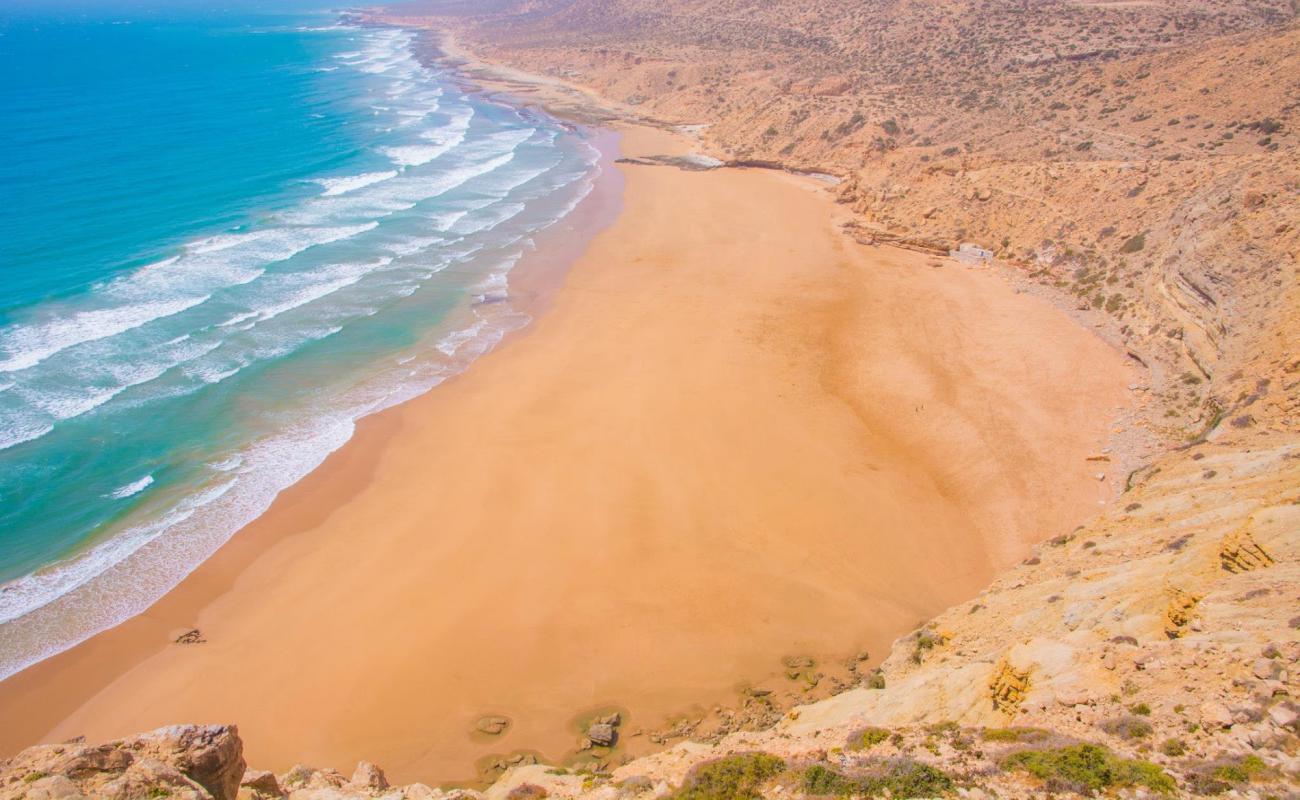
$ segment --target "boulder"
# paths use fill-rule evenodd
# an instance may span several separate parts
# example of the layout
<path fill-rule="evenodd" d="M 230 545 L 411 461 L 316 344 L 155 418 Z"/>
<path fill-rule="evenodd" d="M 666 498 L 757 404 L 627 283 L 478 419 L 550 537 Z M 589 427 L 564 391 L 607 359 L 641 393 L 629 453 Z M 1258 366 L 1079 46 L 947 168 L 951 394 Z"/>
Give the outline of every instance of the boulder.
<path fill-rule="evenodd" d="M 241 783 L 241 797 L 245 790 L 259 800 L 263 798 L 283 798 L 285 794 L 274 774 L 269 771 L 259 770 L 246 770 Z"/>
<path fill-rule="evenodd" d="M 144 734 L 128 743 L 140 755 L 151 755 L 161 761 L 171 764 L 188 777 L 203 787 L 217 800 L 232 800 L 236 797 L 246 764 L 242 756 L 242 744 L 235 725 L 182 725 L 163 728 Z"/>
<path fill-rule="evenodd" d="M 367 761 L 360 761 L 357 766 L 351 778 L 351 783 L 355 786 L 377 790 L 383 790 L 388 788 L 389 784 L 382 769 Z"/>
<path fill-rule="evenodd" d="M 1285 728 L 1296 729 L 1298 720 L 1300 717 L 1295 710 L 1284 705 L 1276 705 L 1269 709 L 1268 716 L 1275 725 Z"/>
<path fill-rule="evenodd" d="M 587 733 L 588 738 L 594 745 L 601 746 L 612 746 L 616 738 L 616 734 L 614 726 L 608 723 L 601 722 L 590 726 Z"/>
<path fill-rule="evenodd" d="M 177 800 L 235 800 L 245 768 L 240 740 L 235 726 L 202 726 L 186 725 L 169 727 L 103 745 L 91 746 L 78 742 L 30 747 L 0 766 L 0 785 L 17 784 L 27 786 L 26 798 L 100 798 L 107 800 L 166 795 Z"/>
<path fill-rule="evenodd" d="M 1229 709 L 1221 703 L 1211 701 L 1202 703 L 1199 709 L 1202 726 L 1208 730 L 1231 728 L 1234 723 L 1233 717 Z"/>
<path fill-rule="evenodd" d="M 164 797 L 174 800 L 208 800 L 214 796 L 204 787 L 187 777 L 173 765 L 150 757 L 137 758 L 123 773 L 85 792 L 90 796 L 107 800 L 131 800 L 142 797 Z"/>
<path fill-rule="evenodd" d="M 1278 671 L 1277 665 L 1270 658 L 1261 657 L 1254 661 L 1252 670 L 1255 677 L 1261 680 L 1266 680 L 1273 679 Z"/>
<path fill-rule="evenodd" d="M 24 797 L 28 800 L 82 800 L 86 797 L 72 780 L 62 775 L 49 775 L 26 784 Z"/>

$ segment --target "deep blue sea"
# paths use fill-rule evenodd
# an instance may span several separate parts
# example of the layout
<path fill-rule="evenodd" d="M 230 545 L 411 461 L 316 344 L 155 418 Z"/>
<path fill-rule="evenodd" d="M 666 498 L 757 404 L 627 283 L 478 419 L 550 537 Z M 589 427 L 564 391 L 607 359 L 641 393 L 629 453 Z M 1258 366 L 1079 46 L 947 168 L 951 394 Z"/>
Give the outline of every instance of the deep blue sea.
<path fill-rule="evenodd" d="M 0 371 L 0 679 L 145 609 L 351 435 L 355 419 L 430 389 L 527 321 L 507 300 L 507 274 L 541 231 L 563 218 L 593 186 L 599 154 L 579 132 L 466 92 L 416 58 L 417 34 L 403 30 L 347 27 L 327 13 L 80 16 L 0 13 Z"/>

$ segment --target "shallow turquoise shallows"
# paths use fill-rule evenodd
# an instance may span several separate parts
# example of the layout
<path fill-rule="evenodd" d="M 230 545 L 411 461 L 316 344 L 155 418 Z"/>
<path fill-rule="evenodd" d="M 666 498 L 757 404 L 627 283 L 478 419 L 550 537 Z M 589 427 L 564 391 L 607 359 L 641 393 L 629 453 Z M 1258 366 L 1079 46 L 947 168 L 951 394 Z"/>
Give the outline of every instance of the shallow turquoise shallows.
<path fill-rule="evenodd" d="M 146 15 L 86 18 L 25 15 L 0 20 L 0 336 L 0 678 L 143 610 L 351 435 L 355 419 L 429 389 L 527 321 L 505 298 L 506 275 L 540 231 L 562 219 L 590 189 L 599 168 L 597 152 L 578 132 L 465 92 L 416 58 L 414 32 L 342 26 L 326 15 L 216 17 L 162 20 Z"/>

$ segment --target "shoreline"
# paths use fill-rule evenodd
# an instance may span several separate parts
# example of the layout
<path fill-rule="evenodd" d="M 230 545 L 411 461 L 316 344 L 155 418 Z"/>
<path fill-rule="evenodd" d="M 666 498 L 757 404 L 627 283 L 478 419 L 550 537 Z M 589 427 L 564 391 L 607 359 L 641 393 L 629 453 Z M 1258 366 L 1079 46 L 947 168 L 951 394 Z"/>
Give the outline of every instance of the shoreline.
<path fill-rule="evenodd" d="M 393 447 L 401 442 L 403 436 L 410 436 L 412 427 L 420 428 L 420 419 L 429 419 L 433 406 L 473 407 L 464 396 L 473 393 L 487 397 L 479 385 L 469 389 L 462 388 L 467 383 L 479 384 L 491 381 L 476 374 L 489 358 L 495 364 L 498 360 L 531 361 L 525 356 L 509 355 L 528 348 L 530 343 L 533 350 L 557 347 L 554 336 L 542 345 L 536 344 L 539 323 L 545 322 L 548 330 L 558 324 L 548 321 L 556 309 L 538 307 L 539 313 L 528 312 L 535 318 L 528 326 L 505 340 L 464 373 L 437 387 L 437 392 L 431 392 L 373 416 L 360 423 L 352 440 L 328 459 L 320 468 L 278 497 L 274 505 L 263 517 L 233 539 L 196 573 L 148 612 L 54 659 L 51 659 L 0 684 L 0 698 L 5 700 L 4 706 L 14 708 L 11 698 L 22 690 L 14 690 L 11 682 L 37 669 L 44 673 L 42 678 L 33 678 L 25 682 L 31 685 L 46 683 L 64 687 L 77 687 L 78 691 L 69 693 L 65 689 L 53 693 L 59 700 L 64 711 L 81 705 L 78 700 L 86 699 L 89 695 L 99 695 L 99 690 L 85 691 L 97 683 L 104 691 L 116 694 L 119 701 L 130 697 L 134 693 L 125 686 L 134 682 L 138 688 L 140 680 L 147 680 L 138 674 L 150 661 L 177 661 L 177 652 L 187 648 L 176 648 L 165 643 L 191 625 L 206 631 L 210 629 L 207 624 L 192 625 L 205 615 L 208 617 L 217 616 L 220 607 L 237 601 L 233 598 L 241 593 L 241 585 L 250 578 L 247 574 L 260 563 L 264 572 L 269 569 L 293 570 L 297 558 L 288 558 L 285 550 L 299 550 L 297 557 L 307 554 L 302 547 L 295 548 L 294 542 L 329 525 L 332 517 L 374 489 L 384 461 L 393 458 Z M 722 695 L 733 696 L 735 692 L 735 681 L 771 678 L 779 673 L 779 656 L 813 654 L 819 659 L 856 652 L 865 643 L 875 653 L 882 653 L 892 636 L 883 636 L 878 630 L 874 633 L 864 630 L 864 622 L 855 622 L 843 613 L 844 609 L 832 612 L 840 620 L 832 638 L 843 639 L 845 626 L 857 625 L 859 631 L 856 641 L 842 646 L 828 646 L 825 635 L 819 637 L 822 641 L 809 641 L 805 645 L 791 642 L 785 651 L 771 652 L 769 647 L 764 647 L 762 656 L 757 652 L 758 648 L 748 648 L 744 654 L 732 653 L 733 665 L 741 668 L 730 672 L 733 676 L 722 682 L 726 691 L 719 692 L 719 680 L 709 678 L 710 673 L 716 676 L 718 669 L 700 670 L 693 664 L 687 674 L 688 693 L 693 692 L 698 699 L 695 704 L 702 705 L 722 699 Z M 833 409 L 826 409 L 817 425 L 831 424 L 831 428 L 858 431 L 854 436 L 865 437 L 875 445 L 877 456 L 894 456 L 907 451 L 913 443 L 907 440 L 917 432 L 907 431 L 903 436 L 879 427 L 883 424 L 888 427 L 888 420 L 863 419 L 869 417 L 874 409 L 853 406 L 845 418 L 843 405 L 855 406 L 851 397 L 862 392 L 861 376 L 844 372 L 844 364 L 830 367 L 830 374 L 825 374 L 821 368 L 814 370 L 813 381 L 792 386 L 798 391 L 809 391 L 812 386 L 824 392 L 831 398 Z M 730 170 L 710 174 L 707 178 L 702 178 L 708 185 L 732 185 L 743 191 L 745 188 L 798 206 L 800 223 L 812 231 L 820 230 L 820 226 L 808 221 L 834 207 L 822 194 L 806 208 L 802 202 L 796 202 L 801 194 L 811 196 L 816 192 L 806 185 L 799 185 L 799 180 L 778 173 L 760 177 L 758 171 Z M 1003 541 L 989 544 L 996 554 L 984 553 L 982 558 L 977 551 L 970 549 L 970 543 L 959 539 L 947 543 L 955 552 L 929 552 L 930 557 L 949 557 L 954 563 L 946 568 L 952 572 L 948 578 L 959 581 L 962 587 L 977 583 L 981 586 L 996 572 L 995 563 L 1007 564 L 1010 554 L 1024 549 L 1026 541 Z M 622 175 L 636 184 L 644 183 L 654 185 L 643 187 L 643 198 L 647 193 L 661 199 L 682 186 L 698 186 L 697 177 L 665 167 L 620 166 L 609 171 Z M 435 775 L 421 770 L 432 769 L 433 761 L 448 764 L 460 757 L 428 756 L 429 748 L 425 748 L 426 757 L 414 756 L 409 745 L 385 745 L 385 754 L 357 753 L 356 756 L 383 762 L 398 775 L 410 774 L 422 778 L 446 778 L 447 775 Z M 59 723 L 51 733 L 66 733 L 74 729 L 92 728 L 98 732 L 101 725 L 124 731 L 147 726 L 136 723 L 107 722 L 106 719 L 125 709 L 121 702 L 116 702 L 117 711 L 50 713 L 47 702 L 41 702 L 42 719 L 53 719 Z M 566 279 L 573 275 L 569 272 L 546 271 L 548 276 L 556 277 L 558 293 L 548 295 L 546 281 L 534 290 L 542 306 L 564 303 L 571 308 L 584 292 L 590 294 L 596 286 L 609 290 L 592 272 L 592 263 L 585 263 L 581 286 L 575 287 Z M 852 253 L 838 253 L 844 247 L 854 247 L 841 240 L 838 246 L 830 245 L 819 257 L 843 258 L 846 262 L 860 265 L 865 261 L 882 264 L 889 273 L 920 268 L 925 259 L 904 254 L 874 254 L 855 250 Z M 833 327 L 861 323 L 851 309 L 824 309 L 825 304 L 838 305 L 831 295 L 827 295 L 827 289 L 832 286 L 843 288 L 845 275 L 825 275 L 826 285 L 819 285 L 813 292 L 819 296 L 816 306 L 817 315 L 826 317 L 834 321 L 826 323 Z M 661 131 L 632 130 L 626 133 L 635 141 L 627 146 L 633 150 L 641 150 L 638 154 L 662 154 L 666 150 L 681 149 L 689 146 L 680 139 L 667 138 Z M 576 734 L 568 723 L 559 733 L 551 727 L 544 732 L 538 729 L 547 727 L 534 725 L 531 733 L 527 730 L 512 731 L 508 739 L 518 740 L 521 735 L 534 737 L 544 742 L 545 746 L 537 748 L 524 747 L 525 750 L 539 750 L 550 759 L 560 755 L 555 751 L 559 741 L 571 740 Z M 907 615 L 915 613 L 916 605 L 905 603 L 900 606 L 875 599 L 882 608 L 882 615 L 889 618 L 887 624 L 877 625 L 876 621 L 866 624 L 866 627 L 882 627 L 894 631 L 895 636 L 910 630 L 907 626 L 919 621 Z M 613 705 L 621 705 L 626 702 L 626 692 L 624 697 L 608 691 L 601 695 L 599 692 L 587 691 L 589 703 L 571 705 L 564 716 L 569 723 L 584 712 Z M 691 704 L 682 704 L 680 696 L 672 696 L 672 691 L 666 691 L 667 686 L 655 691 L 651 687 L 642 687 L 642 691 L 648 693 L 647 702 L 642 704 L 662 711 L 668 709 L 671 714 Z M 805 372 L 804 358 L 819 359 L 819 354 L 806 350 L 809 343 L 803 340 L 795 345 L 795 350 L 785 354 L 778 362 L 791 361 L 801 381 L 810 377 Z M 368 740 L 382 742 L 386 737 L 380 723 L 393 724 L 392 717 L 351 728 L 353 741 Z M 328 742 L 318 742 L 314 752 L 305 754 L 299 760 L 329 763 L 334 766 L 347 767 L 345 763 L 339 763 L 334 746 Z M 710 398 L 700 397 L 697 401 L 700 405 L 692 409 L 685 416 L 674 418 L 688 424 L 693 416 L 705 414 L 707 418 L 711 409 L 715 418 L 718 410 Z M 959 590 L 953 590 L 947 602 L 941 596 L 919 604 L 933 613 L 966 596 Z M 611 301 L 618 300 L 631 307 L 640 307 L 643 315 L 647 311 L 644 307 L 648 300 L 637 301 L 634 291 L 624 295 L 622 289 L 616 282 L 612 288 L 619 290 L 615 295 L 610 295 Z M 738 290 L 742 292 L 749 288 L 746 284 L 734 282 L 737 276 L 744 273 L 737 272 L 733 265 L 721 288 L 727 296 Z M 373 635 L 373 632 L 347 625 L 326 625 L 336 635 Z M 791 576 L 791 585 L 784 590 L 797 594 L 815 590 L 812 586 L 799 586 L 812 576 Z M 716 247 L 719 243 L 728 247 L 736 244 L 720 228 L 709 231 L 713 238 L 706 240 Z M 338 686 L 346 686 L 346 681 L 343 684 L 336 683 L 328 693 L 319 686 L 315 698 L 334 697 L 334 702 L 343 702 Z M 855 464 L 853 470 L 877 471 L 882 468 L 874 464 L 862 464 L 860 454 L 843 463 L 845 465 Z M 964 281 L 984 282 L 986 284 L 994 279 L 959 271 L 961 268 L 951 267 L 950 270 L 962 276 Z M 984 291 L 992 291 L 998 294 L 998 301 L 1019 304 L 1020 302 L 1002 295 L 1010 294 L 1006 287 L 983 287 Z M 928 470 L 942 472 L 933 462 L 919 467 L 911 464 L 904 471 L 924 475 Z M 775 329 L 767 330 L 762 325 L 756 334 L 779 340 L 784 331 L 779 324 Z M 627 220 L 627 213 L 616 213 L 619 220 L 614 227 L 636 228 L 636 220 Z M 256 537 L 247 535 L 253 530 L 278 530 L 280 537 L 261 535 L 259 541 L 252 541 Z M 828 612 L 825 604 L 813 604 L 800 612 L 816 615 Z M 180 670 L 161 665 L 152 668 L 156 675 L 175 675 Z M 831 337 L 837 347 L 852 350 L 854 343 L 842 341 L 838 330 Z M 765 243 L 768 250 L 778 249 L 783 252 L 788 246 L 778 238 Z M 638 726 L 655 712 L 634 711 L 633 718 Z M 451 389 L 462 396 L 459 401 L 444 401 L 440 395 Z M 643 288 L 656 286 L 656 281 L 639 275 L 637 284 Z M 278 583 L 279 575 L 275 580 L 268 574 L 263 576 L 262 588 L 266 589 Z M 529 551 L 535 557 L 561 558 L 562 553 Z M 5 750 L 15 749 L 17 738 L 7 736 L 2 744 Z M 644 247 L 645 237 L 638 238 L 635 232 L 618 233 L 625 239 L 633 238 Z M 892 288 L 898 291 L 902 285 L 911 281 L 891 274 L 889 280 L 900 284 Z M 215 637 L 202 647 L 211 649 L 221 649 L 221 640 Z M 708 189 L 714 198 L 728 196 L 732 190 Z M 611 585 L 605 581 L 595 581 L 606 588 L 623 586 L 628 575 Z M 829 234 L 828 243 L 842 238 L 833 230 L 818 233 L 819 237 Z M 756 356 L 746 348 L 731 355 L 750 359 Z M 746 370 L 743 375 L 752 378 L 762 378 L 762 370 Z M 763 226 L 750 230 L 749 233 L 761 237 L 769 233 Z M 259 603 L 245 603 L 243 613 L 257 614 L 254 607 Z M 752 390 L 753 386 L 739 385 L 741 391 L 733 400 L 742 400 L 746 390 Z M 752 322 L 748 315 L 753 309 L 745 308 L 735 310 L 743 318 Z M 92 702 L 106 703 L 105 710 L 114 707 L 114 702 L 97 697 Z M 319 586 L 319 579 L 329 573 L 313 573 L 318 577 L 306 586 Z M 745 499 L 762 506 L 763 498 L 747 495 Z M 338 569 L 348 569 L 347 561 L 334 561 L 333 566 Z M 319 497 L 330 497 L 328 508 L 320 508 Z M 457 732 L 474 720 L 457 720 Z M 554 723 L 556 715 L 561 712 L 560 708 L 550 708 L 551 723 Z M 591 588 L 581 583 L 570 582 L 564 584 L 579 589 Z M 48 702 L 51 691 L 48 684 L 40 692 Z M 259 759 L 259 762 L 277 763 L 280 756 Z M 767 386 L 779 396 L 782 388 L 777 383 Z M 694 261 L 695 268 L 707 267 L 707 259 Z M 550 390 L 538 394 L 539 401 L 551 398 Z M 648 325 L 656 323 L 653 314 L 641 320 Z M 1077 480 L 1076 494 L 1084 487 L 1094 487 Z M 838 587 L 837 592 L 847 592 L 852 581 Z M 641 259 L 633 258 L 630 263 L 624 255 L 623 269 Z M 797 285 L 799 276 L 782 275 L 783 281 L 795 280 Z M 766 368 L 774 364 L 767 363 L 765 353 L 758 354 Z M 295 738 L 289 733 L 281 734 L 281 739 L 292 741 Z M 540 245 L 530 256 L 541 256 L 543 249 Z M 802 440 L 804 445 L 815 444 L 817 447 L 826 443 Z M 584 261 L 591 260 L 580 257 L 574 267 L 584 266 Z M 773 306 L 763 313 L 781 315 Z M 731 302 L 732 298 L 716 297 L 712 301 Z M 1114 389 L 1114 397 L 1122 397 L 1118 383 Z M 383 622 L 382 629 L 392 631 L 391 622 Z M 487 707 L 479 707 L 479 713 L 499 710 Z M 780 427 L 780 416 L 767 418 Z M 477 562 L 482 569 L 490 569 L 491 563 Z M 508 372 L 505 368 L 496 368 L 495 372 L 504 376 Z M 876 542 L 877 545 L 898 546 L 901 543 Z M 624 248 L 606 248 L 602 252 L 607 254 Z M 571 339 L 563 339 L 564 347 L 573 347 Z M 712 476 L 716 480 L 716 475 L 711 468 L 702 476 Z M 781 542 L 764 541 L 764 544 L 779 547 Z M 1049 537 L 1051 532 L 1043 532 L 1035 540 Z M 696 302 L 711 302 L 689 296 L 687 299 Z M 938 486 L 941 495 L 952 487 Z M 848 542 L 836 539 L 835 546 L 844 546 Z M 1094 359 L 1103 357 L 1099 353 L 1088 351 Z M 862 610 L 853 611 L 852 616 L 863 617 Z M 607 231 L 597 236 L 597 242 L 608 232 L 611 238 L 615 235 Z M 537 690 L 545 693 L 547 686 L 539 684 Z M 768 578 L 776 577 L 769 571 L 761 571 Z M 708 684 L 706 691 L 699 692 L 700 684 Z M 778 613 L 779 607 L 768 608 L 769 613 Z M 603 536 L 590 543 L 600 546 Z M 799 254 L 790 251 L 788 258 L 795 259 Z M 569 627 L 569 623 L 560 621 L 560 629 Z M 181 677 L 176 685 L 184 685 L 187 679 Z M 944 302 L 956 302 L 956 297 L 947 297 Z M 1086 331 L 1074 331 L 1081 336 L 1090 336 Z M 676 359 L 688 354 L 677 350 Z M 954 363 L 944 363 L 943 368 L 958 366 Z M 249 735 L 250 742 L 264 737 Z M 957 309 L 969 315 L 974 309 Z M 770 415 L 771 408 L 757 409 Z M 723 486 L 712 487 L 714 491 L 726 490 Z M 1070 335 L 1054 329 L 1053 332 L 1062 336 Z M 832 273 L 845 267 L 838 263 Z M 849 455 L 836 447 L 839 456 Z M 483 750 L 482 743 L 474 743 L 478 750 Z M 728 464 L 732 454 L 723 454 Z M 508 744 L 507 739 L 500 740 L 501 747 Z M 1072 342 L 1072 346 L 1084 346 L 1081 342 Z M 1100 430 L 1108 427 L 1103 424 L 1094 427 Z M 532 575 L 533 570 L 525 570 L 524 575 Z M 60 660 L 61 664 L 51 665 L 55 659 Z M 108 677 L 121 678 L 121 681 L 109 680 Z M 697 313 L 703 309 L 694 308 L 690 310 Z M 857 482 L 853 484 L 858 489 L 863 487 Z M 523 546 L 524 542 L 516 540 L 514 543 Z M 772 268 L 779 270 L 781 265 L 772 265 Z M 592 378 L 604 377 L 603 374 L 593 375 Z M 711 419 L 715 424 L 725 420 Z M 388 703 L 391 710 L 399 707 Z M 669 266 L 671 259 L 661 262 Z M 663 217 L 662 207 L 656 210 Z M 236 715 L 235 722 L 244 722 Z M 824 344 L 827 340 L 813 338 Z M 570 391 L 576 391 L 573 386 L 566 387 Z M 564 288 L 558 288 L 558 283 L 564 283 Z M 600 410 L 600 405 L 588 410 Z M 492 530 L 492 525 L 480 530 Z M 198 674 L 207 668 L 200 666 Z M 387 566 L 401 565 L 398 561 Z M 387 753 L 400 754 L 393 758 Z M 222 567 L 215 564 L 220 558 Z M 752 346 L 754 342 L 740 342 Z M 785 403 L 779 404 L 781 408 L 787 408 Z M 402 723 L 409 726 L 411 719 Z M 583 202 L 589 202 L 595 193 Z M 628 398 L 635 403 L 636 396 Z M 129 625 L 133 630 L 123 631 Z M 65 717 L 74 717 L 70 723 Z M 984 576 L 982 580 L 973 572 Z M 931 270 L 921 273 L 921 275 L 929 274 Z M 691 316 L 696 321 L 703 318 Z M 788 407 L 792 412 L 797 406 Z M 701 434 L 707 433 L 707 429 L 702 429 Z M 1043 309 L 1037 309 L 1036 313 L 1042 313 Z M 708 376 L 696 376 L 697 380 Z M 347 750 L 350 745 L 338 749 Z M 770 297 L 764 297 L 765 301 L 770 301 Z M 798 431 L 793 432 L 797 440 Z M 654 176 L 642 181 L 648 175 Z M 961 563 L 964 557 L 968 563 Z M 634 247 L 629 252 L 637 252 Z M 592 313 L 588 308 L 584 313 Z M 852 492 L 844 497 L 852 497 Z M 191 622 L 181 622 L 188 618 Z M 505 385 L 498 384 L 498 389 Z M 707 505 L 703 508 L 708 513 Z M 243 589 L 245 594 L 250 590 Z M 1025 298 L 1024 302 L 1032 302 Z"/>
<path fill-rule="evenodd" d="M 532 235 L 532 242 L 510 270 L 510 311 L 523 316 L 525 329 L 536 314 L 542 313 L 562 280 L 564 270 L 581 252 L 594 234 L 611 224 L 618 212 L 619 176 L 612 168 L 617 148 L 616 132 L 567 122 L 466 85 L 454 72 L 440 66 L 448 83 L 460 83 L 467 93 L 480 95 L 485 103 L 537 118 L 546 117 L 544 124 L 566 129 L 569 136 L 585 141 L 600 154 L 593 173 L 587 178 L 593 187 L 561 219 Z M 156 543 L 151 539 L 72 588 L 0 624 L 17 623 L 27 616 L 54 617 L 71 612 L 77 601 L 88 602 L 78 595 L 89 594 L 91 603 L 111 595 L 112 585 L 129 579 L 113 577 L 114 573 L 131 568 L 135 560 L 147 554 Z M 103 530 L 38 570 L 42 572 L 79 562 L 120 537 L 150 526 L 155 520 L 131 510 L 108 531 Z M 0 664 L 0 682 L 72 648 L 103 631 L 116 627 L 145 611 L 169 591 L 170 587 L 144 604 L 131 604 L 134 609 L 111 623 L 101 618 L 77 626 L 76 638 L 64 638 L 34 661 L 8 674 L 9 663 Z M 428 391 L 440 384 L 427 388 L 393 387 L 392 395 L 399 399 L 357 415 L 341 414 L 338 419 L 347 418 L 349 427 L 393 404 Z M 256 520 L 256 516 L 220 537 L 221 543 L 205 551 L 208 555 L 182 563 L 194 565 L 179 573 L 183 576 L 196 569 L 235 534 Z M 303 479 L 321 465 L 322 461 L 352 437 L 345 433 L 341 442 L 312 443 L 321 454 L 314 466 L 305 469 Z M 40 629 L 33 626 L 14 635 L 11 644 L 29 645 L 40 637 Z M 206 546 L 206 537 L 187 531 L 187 538 L 201 542 L 187 545 L 190 551 Z M 173 587 L 186 578 L 160 578 L 160 582 Z M 268 506 L 275 496 L 299 482 L 301 478 L 272 493 Z M 201 494 L 213 488 L 208 485 L 191 494 Z M 519 330 L 507 329 L 503 335 L 508 338 Z M 603 199 L 590 197 L 598 191 L 607 196 Z M 418 36 L 420 31 L 405 29 Z M 83 630 L 96 631 L 85 636 Z M 43 618 L 37 625 L 51 621 Z M 165 546 L 166 536 L 159 539 Z M 15 651 L 28 652 L 16 646 Z"/>

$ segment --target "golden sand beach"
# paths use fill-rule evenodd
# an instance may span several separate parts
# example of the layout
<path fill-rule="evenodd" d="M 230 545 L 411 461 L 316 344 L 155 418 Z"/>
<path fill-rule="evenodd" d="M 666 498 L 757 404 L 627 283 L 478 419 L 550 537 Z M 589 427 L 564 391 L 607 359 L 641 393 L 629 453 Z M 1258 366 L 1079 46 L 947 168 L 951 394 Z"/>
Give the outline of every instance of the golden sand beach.
<path fill-rule="evenodd" d="M 455 379 L 417 399 L 362 421 L 355 438 L 147 613 L 0 684 L 0 753 L 83 734 L 94 741 L 170 723 L 237 721 L 250 763 L 279 771 L 299 762 L 349 769 L 360 757 L 382 763 L 394 780 L 468 780 L 486 754 L 528 749 L 558 760 L 575 746 L 574 716 L 603 705 L 624 708 L 629 732 L 679 713 L 736 699 L 738 687 L 774 677 L 785 654 L 835 658 L 867 649 L 882 656 L 892 639 L 976 591 L 1040 540 L 1087 518 L 1112 492 L 1086 458 L 1105 446 L 1131 377 L 1121 354 L 1041 299 L 1018 293 L 991 272 L 896 249 L 863 247 L 836 229 L 838 209 L 820 183 L 772 171 L 618 165 L 624 183 L 619 214 L 562 277 L 538 319 Z M 678 152 L 688 144 L 664 132 L 627 126 L 621 147 L 627 156 Z M 508 716 L 513 725 L 496 739 L 471 733 L 486 713 Z M 175 635 L 194 627 L 203 644 L 174 645 Z"/>

